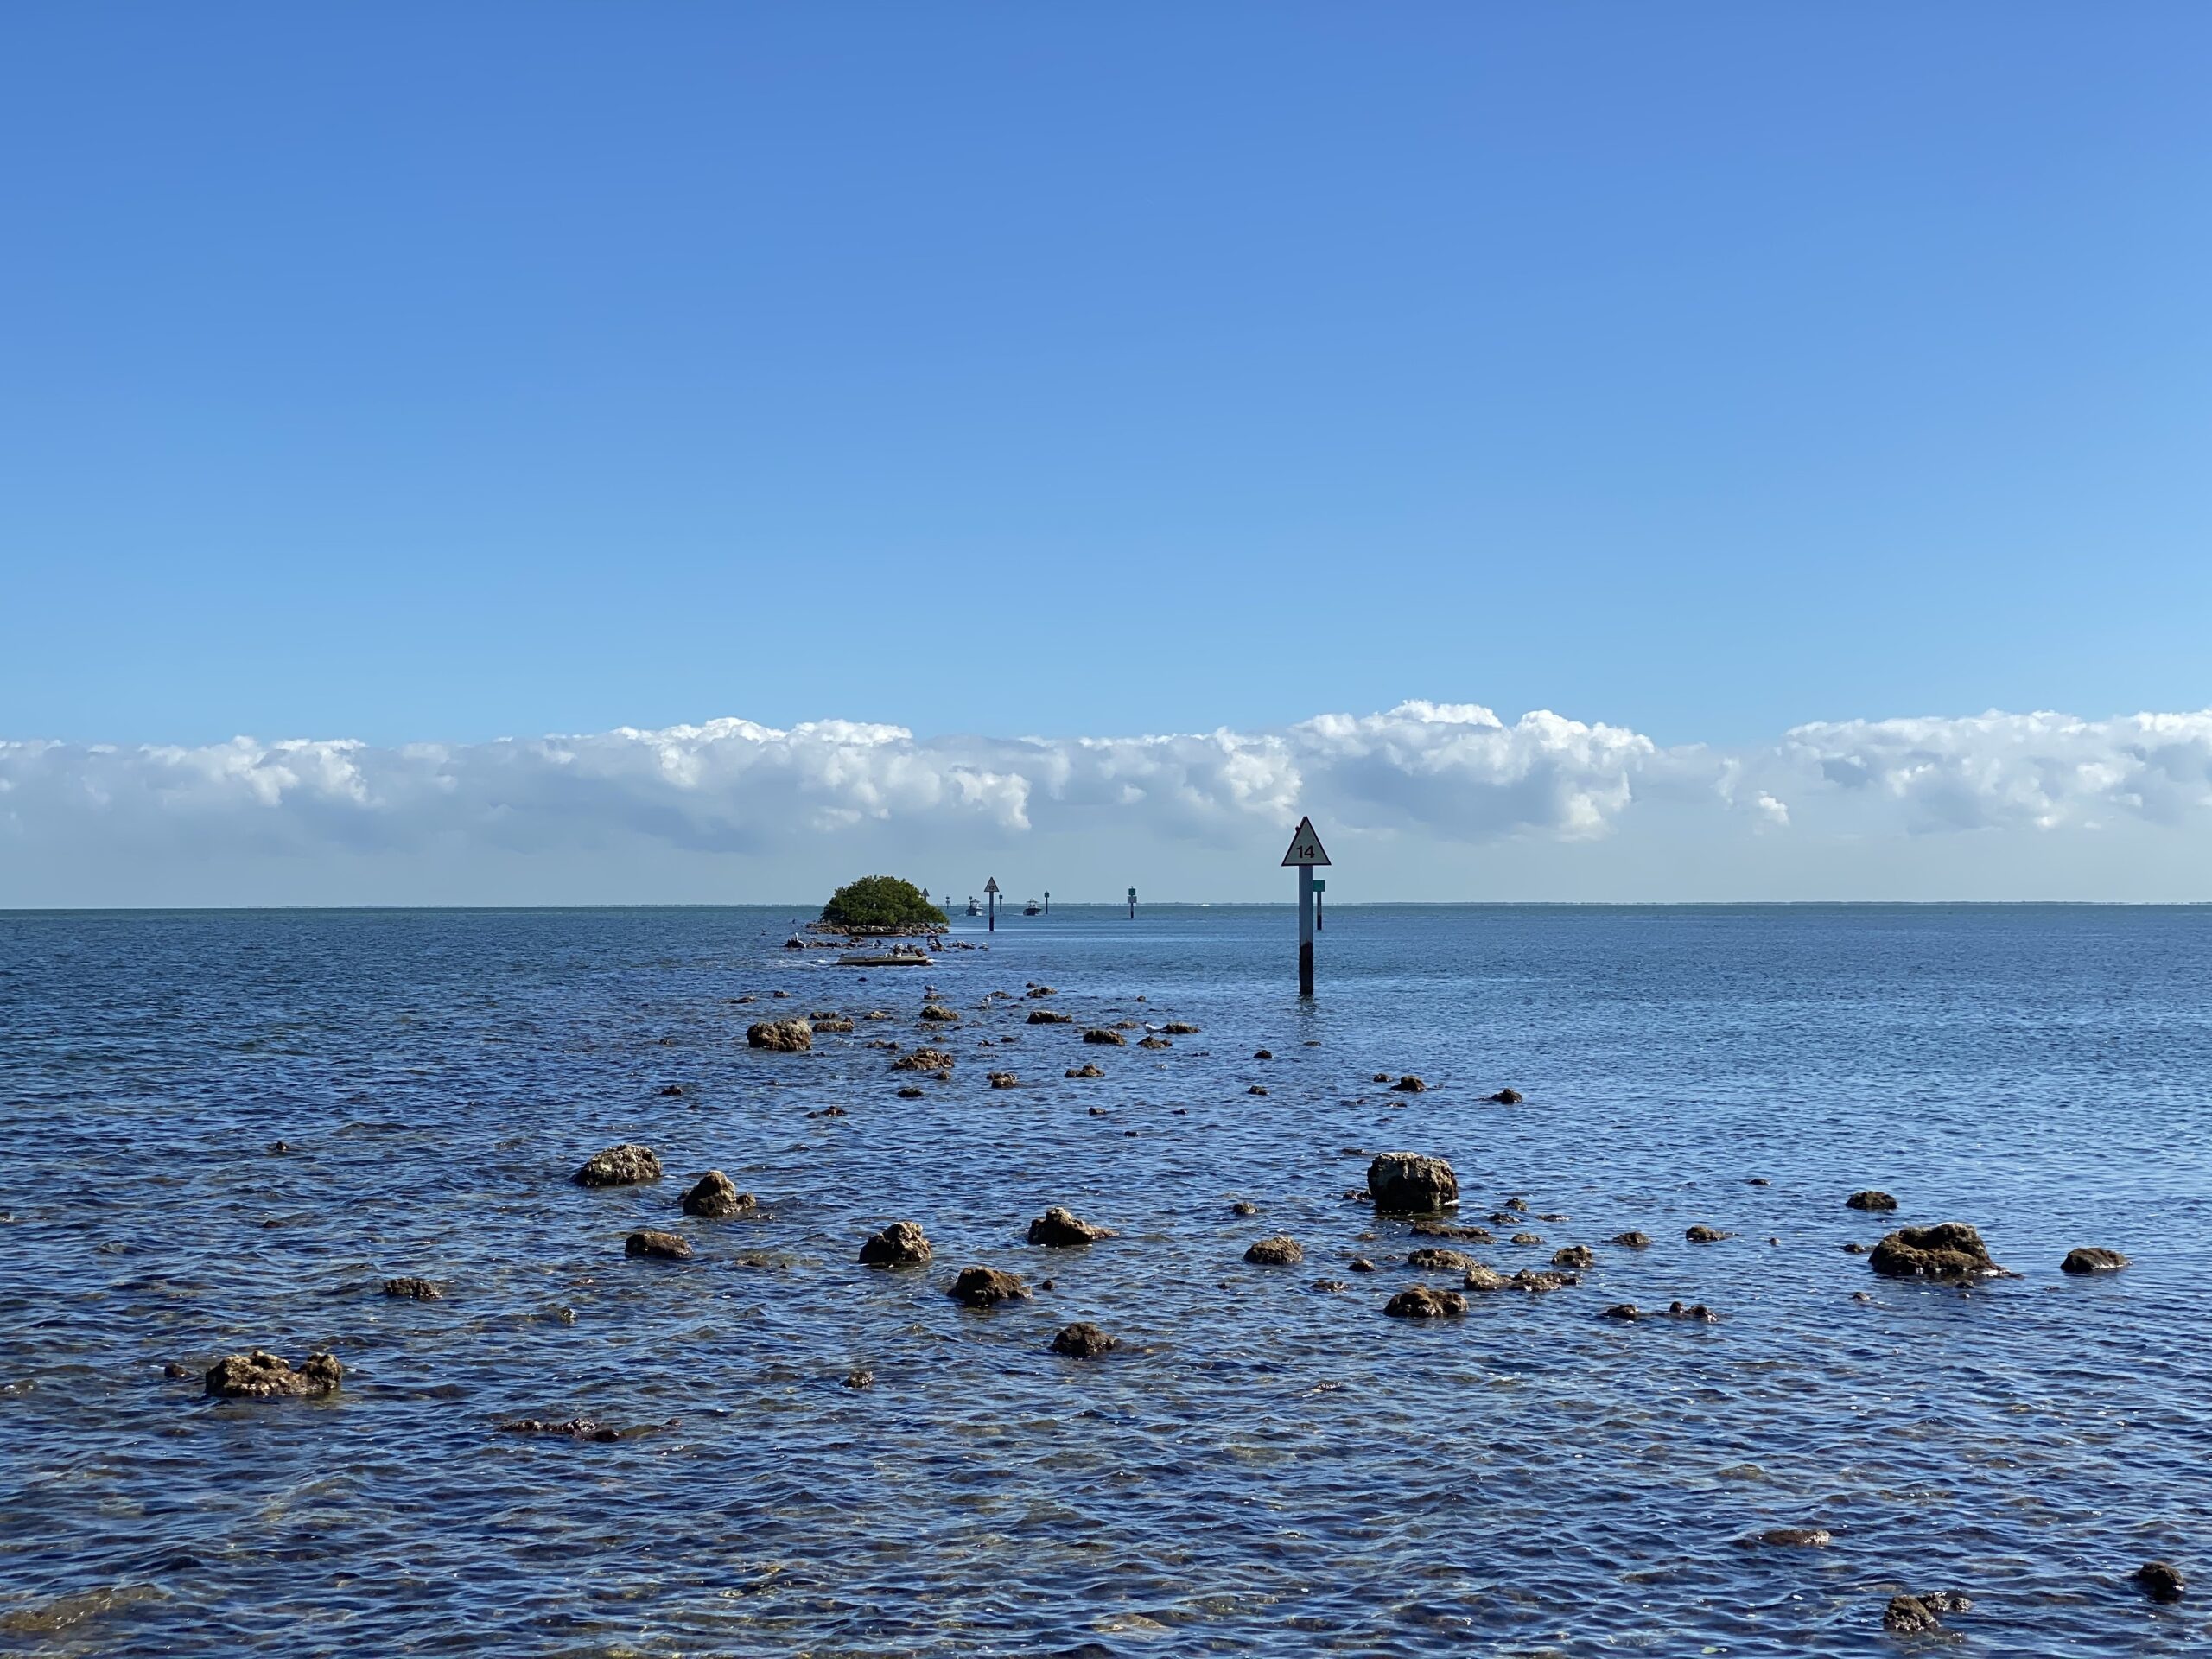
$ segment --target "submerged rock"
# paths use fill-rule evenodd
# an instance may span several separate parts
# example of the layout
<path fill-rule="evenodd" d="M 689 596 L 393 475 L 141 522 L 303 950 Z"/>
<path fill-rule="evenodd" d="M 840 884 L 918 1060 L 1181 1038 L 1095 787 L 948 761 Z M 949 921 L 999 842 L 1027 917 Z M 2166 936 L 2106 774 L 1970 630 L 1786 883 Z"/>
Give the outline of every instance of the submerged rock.
<path fill-rule="evenodd" d="M 1246 1200 L 1236 1200 L 1230 1206 L 1232 1213 L 1240 1216 L 1252 1216 L 1259 1213 L 1259 1205 Z"/>
<path fill-rule="evenodd" d="M 1624 1249 L 1641 1249 L 1649 1248 L 1651 1242 L 1648 1235 L 1637 1230 L 1630 1230 L 1615 1235 L 1611 1243 Z"/>
<path fill-rule="evenodd" d="M 1955 1221 L 1923 1228 L 1902 1228 L 1885 1236 L 1874 1247 L 1869 1262 L 1873 1272 L 1885 1276 L 1958 1281 L 2001 1274 L 2005 1271 L 1993 1261 L 1975 1227 Z"/>
<path fill-rule="evenodd" d="M 1634 1303 L 1624 1303 L 1610 1306 L 1601 1311 L 1600 1317 L 1624 1322 L 1637 1322 L 1643 1317 L 1639 1308 Z"/>
<path fill-rule="evenodd" d="M 1100 1357 L 1119 1345 L 1118 1340 L 1094 1324 L 1077 1321 L 1064 1327 L 1055 1334 L 1051 1344 L 1051 1351 L 1065 1357 L 1087 1359 Z"/>
<path fill-rule="evenodd" d="M 1522 1231 L 1510 1235 L 1510 1243 L 1516 1246 L 1527 1248 L 1541 1246 L 1545 1240 L 1540 1236 L 1531 1232 Z"/>
<path fill-rule="evenodd" d="M 247 1353 L 226 1357 L 205 1373 L 205 1393 L 213 1398 L 258 1399 L 320 1397 L 340 1391 L 344 1370 L 338 1360 L 327 1352 L 315 1352 L 296 1369 L 276 1354 L 257 1349 Z"/>
<path fill-rule="evenodd" d="M 863 1242 L 857 1259 L 861 1264 L 875 1267 L 904 1267 L 926 1264 L 931 1260 L 931 1247 L 918 1223 L 910 1220 L 895 1221 Z"/>
<path fill-rule="evenodd" d="M 908 1071 L 949 1071 L 955 1064 L 955 1057 L 948 1052 L 925 1046 L 899 1056 L 892 1063 L 891 1070 Z"/>
<path fill-rule="evenodd" d="M 1385 1306 L 1383 1312 L 1392 1317 L 1412 1319 L 1430 1319 L 1463 1316 L 1466 1311 L 1466 1301 L 1463 1294 L 1448 1290 L 1439 1291 L 1426 1286 L 1416 1286 L 1396 1293 Z"/>
<path fill-rule="evenodd" d="M 2078 1247 L 2069 1251 L 2061 1264 L 2062 1271 L 2070 1274 L 2088 1274 L 2118 1271 L 2130 1265 L 2129 1259 L 2119 1251 L 2098 1247 Z"/>
<path fill-rule="evenodd" d="M 1039 1008 L 1030 1011 L 1026 1023 L 1037 1026 L 1072 1023 L 1072 1016 L 1052 1009 Z"/>
<path fill-rule="evenodd" d="M 1084 1043 L 1103 1046 L 1126 1046 L 1126 1039 L 1120 1031 L 1108 1027 L 1091 1027 L 1084 1032 L 1082 1039 Z"/>
<path fill-rule="evenodd" d="M 1422 1078 L 1414 1075 L 1408 1074 L 1399 1077 L 1390 1086 L 1394 1092 L 1416 1093 L 1426 1092 L 1428 1086 Z"/>
<path fill-rule="evenodd" d="M 683 1214 L 702 1218 L 716 1219 L 734 1217 L 753 1208 L 756 1201 L 752 1193 L 740 1192 L 721 1170 L 710 1170 L 681 1196 L 680 1207 Z"/>
<path fill-rule="evenodd" d="M 592 1156 L 571 1178 L 575 1184 L 588 1187 L 601 1188 L 645 1183 L 660 1179 L 663 1171 L 656 1154 L 649 1147 L 632 1143 L 624 1143 L 604 1150 Z"/>
<path fill-rule="evenodd" d="M 1833 1542 L 1832 1534 L 1825 1529 L 1775 1528 L 1759 1532 L 1751 1541 L 1778 1548 L 1825 1548 Z"/>
<path fill-rule="evenodd" d="M 689 1260 L 694 1254 L 690 1242 L 680 1235 L 659 1230 L 639 1230 L 630 1234 L 625 1243 L 625 1256 L 635 1259 Z"/>
<path fill-rule="evenodd" d="M 1026 1237 L 1029 1244 L 1053 1248 L 1066 1248 L 1084 1245 L 1099 1239 L 1119 1236 L 1114 1230 L 1085 1223 L 1063 1206 L 1052 1206 L 1030 1223 Z"/>
<path fill-rule="evenodd" d="M 1409 1230 L 1414 1236 L 1446 1238 L 1477 1243 L 1495 1243 L 1494 1234 L 1486 1227 L 1474 1224 L 1447 1224 L 1433 1221 L 1416 1221 L 1410 1224 Z"/>
<path fill-rule="evenodd" d="M 1017 1275 L 976 1265 L 962 1269 L 948 1294 L 970 1308 L 988 1308 L 1006 1300 L 1027 1299 L 1031 1293 Z"/>
<path fill-rule="evenodd" d="M 1267 1061 L 1271 1060 L 1274 1058 L 1270 1049 L 1262 1048 L 1255 1052 L 1253 1058 L 1255 1061 Z"/>
<path fill-rule="evenodd" d="M 1694 1224 L 1685 1230 L 1685 1239 L 1693 1243 L 1707 1243 L 1719 1242 L 1736 1236 L 1732 1232 L 1700 1224 Z"/>
<path fill-rule="evenodd" d="M 864 1391 L 873 1388 L 875 1379 L 873 1370 L 863 1368 L 850 1372 L 842 1379 L 842 1387 L 855 1391 Z"/>
<path fill-rule="evenodd" d="M 1103 1077 L 1105 1074 L 1102 1068 L 1094 1063 L 1086 1063 L 1081 1066 L 1068 1068 L 1064 1074 L 1065 1077 L 1082 1079 Z"/>
<path fill-rule="evenodd" d="M 1018 1087 L 1020 1083 L 1018 1074 L 1004 1071 L 987 1073 L 987 1080 L 990 1087 L 995 1090 L 1009 1090 Z"/>
<path fill-rule="evenodd" d="M 421 1277 L 407 1276 L 387 1279 L 383 1282 L 382 1292 L 385 1296 L 426 1301 L 442 1300 L 442 1293 L 435 1284 Z"/>
<path fill-rule="evenodd" d="M 1195 1024 L 1181 1021 L 1171 1021 L 1163 1025 L 1160 1029 L 1163 1034 L 1167 1036 L 1191 1035 L 1199 1034 L 1201 1028 Z"/>
<path fill-rule="evenodd" d="M 1670 1302 L 1668 1311 L 1669 1317 L 1694 1322 L 1717 1323 L 1719 1316 L 1702 1303 L 1684 1304 L 1676 1300 Z"/>
<path fill-rule="evenodd" d="M 1405 1212 L 1432 1211 L 1458 1204 L 1459 1193 L 1456 1176 L 1449 1162 L 1440 1158 L 1403 1152 L 1382 1154 L 1370 1161 L 1367 1186 L 1379 1209 Z"/>
<path fill-rule="evenodd" d="M 1882 1621 L 1885 1630 L 1899 1635 L 1924 1633 L 1940 1629 L 1943 1617 L 1970 1611 L 1973 1605 L 1969 1598 L 1955 1592 L 1936 1592 L 1892 1597 L 1886 1606 Z"/>
<path fill-rule="evenodd" d="M 1136 1046 L 1142 1049 L 1152 1050 L 1164 1050 L 1172 1048 L 1173 1045 L 1163 1038 L 1148 1035 L 1139 1042 Z"/>
<path fill-rule="evenodd" d="M 747 1035 L 747 1046 L 753 1048 L 783 1052 L 810 1051 L 814 1028 L 804 1018 L 780 1020 L 759 1022 L 748 1027 Z"/>
<path fill-rule="evenodd" d="M 588 1416 L 561 1421 L 527 1419 L 507 1421 L 499 1425 L 501 1432 L 566 1437 L 583 1441 L 611 1443 L 621 1438 L 620 1432 L 610 1425 Z"/>
<path fill-rule="evenodd" d="M 1304 1259 L 1302 1248 L 1287 1235 L 1276 1235 L 1259 1240 L 1247 1249 L 1243 1259 L 1249 1263 L 1258 1265 L 1283 1266 L 1300 1264 Z"/>
<path fill-rule="evenodd" d="M 1853 1193 L 1845 1200 L 1846 1207 L 1862 1211 L 1893 1211 L 1897 1206 L 1897 1200 L 1891 1194 L 1877 1189 L 1867 1189 Z"/>
<path fill-rule="evenodd" d="M 1255 1084 L 1249 1086 L 1247 1091 L 1248 1095 L 1254 1096 L 1267 1096 L 1269 1092 L 1265 1086 Z"/>
<path fill-rule="evenodd" d="M 2171 1563 L 2155 1560 L 2144 1563 L 2132 1576 L 2133 1580 L 2151 1599 L 2168 1604 L 2181 1599 L 2185 1592 L 2185 1580 L 2180 1570 Z"/>
<path fill-rule="evenodd" d="M 1521 1092 L 1509 1086 L 1497 1091 L 1489 1097 L 1491 1103 L 1507 1105 L 1522 1103 L 1525 1098 Z"/>

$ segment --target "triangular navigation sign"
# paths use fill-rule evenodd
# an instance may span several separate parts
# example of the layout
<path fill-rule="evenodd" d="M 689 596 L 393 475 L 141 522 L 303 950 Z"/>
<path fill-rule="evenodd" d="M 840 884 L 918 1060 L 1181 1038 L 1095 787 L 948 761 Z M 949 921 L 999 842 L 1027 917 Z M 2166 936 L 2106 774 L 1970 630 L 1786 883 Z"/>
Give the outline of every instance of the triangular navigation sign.
<path fill-rule="evenodd" d="M 994 876 L 987 880 L 985 890 L 987 893 L 995 894 L 1001 891 Z"/>
<path fill-rule="evenodd" d="M 1303 866 L 1329 866 L 1331 861 L 1321 845 L 1309 816 L 1301 818 L 1293 836 L 1289 847 L 1281 861 L 1283 868 Z"/>

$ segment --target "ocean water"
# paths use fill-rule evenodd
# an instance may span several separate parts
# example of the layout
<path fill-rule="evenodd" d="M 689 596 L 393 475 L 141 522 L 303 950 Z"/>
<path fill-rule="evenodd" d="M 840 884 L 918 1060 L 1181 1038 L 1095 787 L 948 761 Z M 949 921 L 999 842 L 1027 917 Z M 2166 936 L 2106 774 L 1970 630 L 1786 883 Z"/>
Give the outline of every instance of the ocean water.
<path fill-rule="evenodd" d="M 0 1651 L 47 1654 L 1882 1654 L 1887 1596 L 1941 1587 L 1972 1596 L 1945 1652 L 2183 1656 L 2212 1648 L 2212 911 L 2101 908 L 1359 908 L 1329 910 L 1315 1001 L 1300 1005 L 1288 909 L 1057 909 L 920 969 L 866 974 L 783 948 L 791 913 L 748 909 L 0 915 Z M 1571 1289 L 1473 1297 L 1465 1319 L 1411 1323 L 1381 1312 L 1411 1273 L 1407 1227 L 1345 1196 L 1387 1148 L 1448 1156 L 1471 1223 L 1523 1196 L 1543 1244 L 1467 1247 L 1508 1272 L 1587 1243 L 1599 1264 Z M 1945 1218 L 1973 1221 L 2016 1276 L 1966 1292 L 1878 1280 L 1845 1243 Z M 212 1402 L 199 1372 L 251 1346 L 340 1356 L 346 1387 L 324 1402 Z M 903 1102 L 876 1037 L 916 1045 L 925 982 L 962 1012 L 955 1078 Z M 822 1008 L 893 1013 L 794 1056 L 748 1051 L 750 1020 Z M 658 1149 L 666 1179 L 607 1192 L 570 1183 L 587 1155 L 626 1139 Z M 918 1273 L 859 1268 L 860 1240 L 895 1217 L 923 1224 L 937 1260 Z M 710 1166 L 760 1198 L 753 1218 L 689 1221 L 677 1197 Z M 944 1294 L 969 1262 L 1019 1271 L 1038 1294 L 981 1313 Z M 1083 1250 L 1030 1248 L 1025 1224 L 1053 1203 L 1121 1232 Z M 586 1414 L 639 1432 L 607 1444 L 503 1433 L 506 1420 Z M 1084 1023 L 1192 1022 L 1165 1051 L 1084 1046 Z M 1095 1320 L 1124 1345 L 1092 1363 L 1047 1351 L 1068 1320 Z M 2154 1606 L 2127 1580 L 2146 1558 L 2182 1565 L 2192 1597 Z M 1614 1323 L 1602 1307 L 1706 1301 L 1719 1324 Z M 641 1225 L 687 1234 L 691 1262 L 627 1261 L 623 1238 Z M 2083 1243 L 2126 1251 L 2126 1272 L 2071 1280 L 2058 1260 Z M 1277 1231 L 1302 1243 L 1302 1267 L 1248 1267 L 1244 1247 Z M 1825 1549 L 1746 1542 L 1773 1527 L 1827 1528 Z M 1869 1185 L 1901 1198 L 1895 1224 L 1842 1207 Z M 1033 981 L 1078 1024 L 1028 1027 Z M 438 1281 L 438 1302 L 385 1298 L 392 1274 Z M 1399 1095 L 1370 1079 L 1411 1071 L 1431 1088 Z"/>

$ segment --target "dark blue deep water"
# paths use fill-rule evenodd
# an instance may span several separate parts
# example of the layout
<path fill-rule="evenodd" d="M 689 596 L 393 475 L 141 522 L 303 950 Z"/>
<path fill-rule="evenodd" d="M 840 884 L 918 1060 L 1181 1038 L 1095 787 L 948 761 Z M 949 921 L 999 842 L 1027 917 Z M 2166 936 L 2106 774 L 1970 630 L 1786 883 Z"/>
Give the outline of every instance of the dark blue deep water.
<path fill-rule="evenodd" d="M 1900 1650 L 1878 1624 L 1892 1592 L 1951 1587 L 1974 1598 L 1946 1652 L 2190 1655 L 2212 1644 L 2212 911 L 2072 908 L 1340 908 L 1321 939 L 1321 996 L 1298 1005 L 1287 910 L 1061 910 L 922 970 L 868 974 L 780 949 L 791 915 L 753 910 L 0 915 L 0 1649 L 44 1654 L 1873 1654 Z M 1599 1265 L 1572 1289 L 1473 1297 L 1467 1318 L 1422 1325 L 1382 1315 L 1414 1240 L 1354 1199 L 1372 1151 L 1447 1155 L 1471 1222 L 1524 1195 L 1543 1244 L 1470 1247 L 1508 1272 L 1583 1242 Z M 1973 1221 L 2016 1277 L 1961 1291 L 1880 1281 L 1842 1246 L 1888 1225 L 1841 1204 L 1870 1185 L 1899 1196 L 1898 1222 Z M 251 1346 L 340 1357 L 345 1390 L 324 1402 L 210 1402 L 199 1372 Z M 955 1079 L 904 1102 L 875 1039 L 917 1044 L 925 980 L 962 1011 Z M 1084 1022 L 1195 1022 L 1165 1051 L 1084 1047 L 1075 1027 L 1028 1027 L 1031 980 Z M 795 1056 L 747 1051 L 750 1020 L 825 1008 L 892 1013 Z M 627 1139 L 658 1149 L 665 1180 L 594 1192 L 568 1179 L 588 1154 Z M 944 1289 L 972 1262 L 1056 1281 L 1030 1301 L 971 1313 Z M 938 1252 L 925 1272 L 862 1269 L 859 1241 L 894 1217 L 918 1219 Z M 687 1221 L 677 1196 L 709 1166 L 761 1198 L 751 1219 Z M 1076 1252 L 1027 1246 L 1026 1222 L 1056 1202 L 1122 1235 Z M 505 1420 L 584 1414 L 649 1432 L 601 1444 L 501 1433 Z M 1125 1344 L 1095 1363 L 1049 1353 L 1052 1332 L 1087 1318 Z M 1705 1300 L 1721 1322 L 1616 1324 L 1602 1307 Z M 624 1236 L 646 1224 L 689 1235 L 690 1262 L 626 1261 Z M 2157 1607 L 2127 1578 L 2147 1558 L 2181 1565 L 2191 1598 Z M 2134 1258 L 2117 1276 L 2062 1276 L 2061 1255 L 2088 1243 Z M 1246 1244 L 1280 1231 L 1303 1243 L 1301 1268 L 1246 1266 Z M 388 1300 L 380 1281 L 405 1273 L 443 1284 L 442 1301 Z M 1824 1550 L 1746 1542 L 1780 1526 L 1828 1529 Z M 1421 1074 L 1427 1094 L 1388 1093 L 1376 1072 Z M 1738 1236 L 1692 1246 L 1693 1222 Z"/>

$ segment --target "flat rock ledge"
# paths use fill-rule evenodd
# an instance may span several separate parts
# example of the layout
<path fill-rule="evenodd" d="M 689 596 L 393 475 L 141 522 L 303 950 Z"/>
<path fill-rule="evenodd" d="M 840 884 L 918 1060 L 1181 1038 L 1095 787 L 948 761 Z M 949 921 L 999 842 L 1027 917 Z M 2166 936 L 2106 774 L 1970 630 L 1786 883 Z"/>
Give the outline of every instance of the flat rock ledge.
<path fill-rule="evenodd" d="M 1869 1264 L 1878 1275 L 1898 1278 L 1921 1278 L 1953 1282 L 2006 1274 L 2007 1271 L 1994 1262 L 1976 1229 L 1968 1224 L 1948 1222 L 1923 1228 L 1902 1228 L 1887 1234 L 1872 1248 Z"/>
<path fill-rule="evenodd" d="M 571 1177 L 575 1183 L 586 1187 L 601 1188 L 639 1184 L 660 1179 L 664 1170 L 652 1149 L 635 1143 L 625 1143 L 605 1149 L 588 1159 Z"/>
<path fill-rule="evenodd" d="M 885 1268 L 926 1265 L 931 1260 L 931 1247 L 919 1224 L 910 1219 L 894 1222 L 861 1243 L 857 1260 L 863 1265 Z"/>
<path fill-rule="evenodd" d="M 276 1354 L 258 1350 L 224 1357 L 205 1374 L 205 1392 L 209 1397 L 257 1400 L 320 1397 L 340 1392 L 344 1370 L 337 1358 L 327 1352 L 314 1352 L 296 1368 Z"/>

